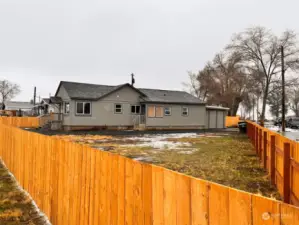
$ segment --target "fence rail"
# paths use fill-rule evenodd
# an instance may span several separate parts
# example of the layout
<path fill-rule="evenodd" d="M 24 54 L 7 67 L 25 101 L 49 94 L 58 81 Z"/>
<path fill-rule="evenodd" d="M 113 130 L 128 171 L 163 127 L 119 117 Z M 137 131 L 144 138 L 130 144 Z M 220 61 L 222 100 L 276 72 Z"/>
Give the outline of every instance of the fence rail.
<path fill-rule="evenodd" d="M 145 164 L 117 155 L 94 149 L 89 146 L 25 131 L 11 126 L 0 125 L 0 154 L 6 164 L 24 189 L 28 191 L 42 211 L 48 216 L 53 225 L 79 224 L 94 225 L 100 224 L 107 225 L 239 225 L 261 225 L 274 224 L 293 225 L 298 224 L 299 209 L 281 202 L 244 192 L 203 180 L 191 177 L 153 165 Z M 249 132 L 251 138 L 253 133 Z"/>

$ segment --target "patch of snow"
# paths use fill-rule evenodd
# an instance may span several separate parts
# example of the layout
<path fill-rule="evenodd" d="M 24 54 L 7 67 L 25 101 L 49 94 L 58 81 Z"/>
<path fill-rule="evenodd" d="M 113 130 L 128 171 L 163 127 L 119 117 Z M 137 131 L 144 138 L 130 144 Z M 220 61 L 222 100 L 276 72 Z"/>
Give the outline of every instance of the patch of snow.
<path fill-rule="evenodd" d="M 281 132 L 281 127 L 277 126 L 267 126 L 268 129 L 276 132 Z M 299 130 L 298 129 L 286 128 L 286 132 L 299 132 Z"/>
<path fill-rule="evenodd" d="M 151 162 L 154 160 L 150 157 L 146 157 L 140 156 L 141 157 L 132 158 L 137 161 Z"/>
<path fill-rule="evenodd" d="M 199 136 L 195 133 L 177 133 L 173 134 L 168 134 L 150 135 L 146 135 L 139 137 L 129 137 L 125 139 L 135 141 L 142 142 L 143 143 L 140 143 L 125 145 L 124 146 L 132 147 L 136 146 L 141 147 L 151 147 L 155 149 L 164 149 L 162 150 L 169 149 L 175 149 L 179 147 L 187 147 L 192 145 L 191 143 L 185 142 L 181 142 L 169 141 L 166 139 L 173 138 L 177 138 L 175 139 L 183 138 L 187 138 L 185 137 L 192 138 L 197 137 Z"/>
<path fill-rule="evenodd" d="M 180 151 L 177 153 L 184 154 L 191 154 L 195 152 L 193 151 Z"/>

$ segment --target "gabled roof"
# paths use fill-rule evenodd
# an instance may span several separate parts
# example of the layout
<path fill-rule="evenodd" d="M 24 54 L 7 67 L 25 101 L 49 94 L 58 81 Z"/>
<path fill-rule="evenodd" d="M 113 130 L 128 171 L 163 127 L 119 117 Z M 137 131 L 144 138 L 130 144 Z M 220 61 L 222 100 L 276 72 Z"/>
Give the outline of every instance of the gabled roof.
<path fill-rule="evenodd" d="M 137 92 L 144 96 L 144 93 L 140 92 L 140 91 L 129 84 L 128 83 L 116 86 L 102 85 L 93 84 L 81 83 L 71 82 L 61 81 L 59 86 L 55 95 L 56 96 L 62 84 L 71 99 L 82 99 L 97 100 L 122 88 L 126 86 L 130 87 Z"/>
<path fill-rule="evenodd" d="M 50 98 L 43 98 L 41 102 L 41 103 L 48 104 L 50 103 Z"/>
<path fill-rule="evenodd" d="M 182 91 L 165 90 L 153 89 L 148 89 L 136 88 L 129 84 L 128 83 L 116 86 L 102 85 L 91 84 L 71 82 L 62 81 L 59 86 L 55 95 L 56 96 L 62 84 L 71 99 L 80 99 L 97 100 L 102 98 L 126 86 L 131 88 L 140 94 L 140 101 L 146 103 L 164 103 L 185 104 L 206 104 L 194 96 L 186 92 Z"/>

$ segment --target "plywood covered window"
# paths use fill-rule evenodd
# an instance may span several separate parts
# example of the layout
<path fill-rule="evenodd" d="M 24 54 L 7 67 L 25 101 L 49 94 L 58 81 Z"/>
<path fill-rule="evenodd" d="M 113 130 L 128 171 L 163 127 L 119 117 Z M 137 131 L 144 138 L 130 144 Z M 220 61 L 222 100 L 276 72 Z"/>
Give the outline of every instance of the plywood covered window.
<path fill-rule="evenodd" d="M 164 114 L 164 107 L 160 106 L 148 106 L 148 110 L 147 111 L 148 117 L 155 118 L 162 118 Z"/>
<path fill-rule="evenodd" d="M 148 117 L 155 117 L 156 113 L 155 115 L 155 106 L 148 106 L 148 110 L 147 111 Z"/>
<path fill-rule="evenodd" d="M 159 118 L 163 117 L 163 112 L 164 114 L 163 110 L 164 112 L 164 108 L 160 106 L 156 106 L 155 109 L 156 113 L 156 117 L 161 117 Z"/>

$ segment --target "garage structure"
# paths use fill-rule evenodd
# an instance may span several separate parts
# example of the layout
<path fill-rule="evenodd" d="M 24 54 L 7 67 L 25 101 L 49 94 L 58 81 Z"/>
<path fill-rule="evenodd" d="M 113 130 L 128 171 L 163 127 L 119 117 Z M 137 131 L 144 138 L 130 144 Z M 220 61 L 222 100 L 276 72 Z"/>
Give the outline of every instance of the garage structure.
<path fill-rule="evenodd" d="M 206 128 L 211 129 L 221 129 L 226 128 L 225 125 L 225 119 L 227 115 L 229 108 L 222 107 L 218 106 L 206 106 Z"/>

